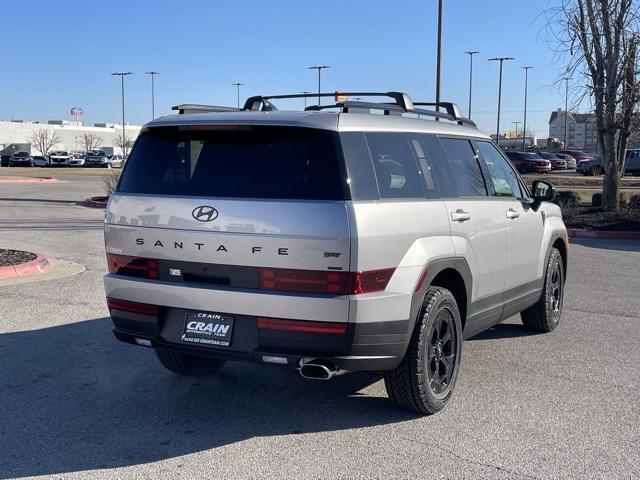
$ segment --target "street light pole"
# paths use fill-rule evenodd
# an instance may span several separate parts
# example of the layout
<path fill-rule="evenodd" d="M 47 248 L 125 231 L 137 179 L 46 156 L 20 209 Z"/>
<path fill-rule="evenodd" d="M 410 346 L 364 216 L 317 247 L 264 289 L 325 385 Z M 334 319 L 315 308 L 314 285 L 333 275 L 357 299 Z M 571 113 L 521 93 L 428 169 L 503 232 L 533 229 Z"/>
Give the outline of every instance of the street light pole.
<path fill-rule="evenodd" d="M 524 112 L 523 135 L 523 152 L 526 151 L 526 136 L 527 114 L 527 108 L 528 86 L 528 70 L 534 68 L 531 66 L 524 66 L 522 67 L 525 71 L 525 79 L 524 102 Z"/>
<path fill-rule="evenodd" d="M 160 72 L 153 71 L 149 71 L 144 73 L 151 76 L 151 97 L 152 115 L 152 119 L 155 119 L 155 97 L 154 78 L 156 74 L 157 76 Z"/>
<path fill-rule="evenodd" d="M 238 82 L 230 84 L 233 86 L 236 86 L 237 92 L 237 108 L 240 109 L 240 86 L 242 86 L 245 84 Z"/>
<path fill-rule="evenodd" d="M 503 62 L 515 59 L 512 57 L 494 57 L 489 59 L 489 61 L 499 61 L 499 78 L 498 99 L 497 122 L 496 138 L 496 142 L 499 147 L 500 141 L 500 121 L 501 99 L 501 90 L 502 82 Z"/>
<path fill-rule="evenodd" d="M 564 77 L 563 80 L 565 80 L 566 84 L 565 89 L 565 101 L 564 124 L 564 148 L 568 148 L 568 131 L 567 127 L 568 113 L 568 89 L 570 77 Z"/>
<path fill-rule="evenodd" d="M 330 66 L 324 65 L 318 65 L 314 66 L 311 66 L 307 68 L 311 70 L 315 68 L 318 72 L 318 108 L 321 104 L 321 70 L 331 68 Z"/>
<path fill-rule="evenodd" d="M 307 106 L 307 96 L 313 92 L 307 91 L 303 91 L 299 93 L 301 93 L 305 95 L 304 100 L 304 107 L 306 110 Z"/>
<path fill-rule="evenodd" d="M 472 104 L 472 89 L 473 67 L 473 55 L 481 52 L 477 51 L 466 51 L 465 53 L 469 55 L 470 59 L 469 78 L 469 91 L 468 114 L 468 118 L 471 118 Z"/>
<path fill-rule="evenodd" d="M 438 17 L 437 38 L 436 79 L 436 90 L 435 95 L 436 111 L 439 111 L 440 98 L 441 76 L 441 58 L 442 36 L 442 14 L 443 4 L 442 0 L 439 0 L 438 5 Z"/>
<path fill-rule="evenodd" d="M 125 156 L 126 142 L 127 144 L 125 129 L 125 101 L 124 80 L 125 76 L 132 75 L 134 72 L 114 72 L 110 75 L 117 76 L 121 76 L 121 89 L 122 111 L 122 144 L 123 156 Z"/>

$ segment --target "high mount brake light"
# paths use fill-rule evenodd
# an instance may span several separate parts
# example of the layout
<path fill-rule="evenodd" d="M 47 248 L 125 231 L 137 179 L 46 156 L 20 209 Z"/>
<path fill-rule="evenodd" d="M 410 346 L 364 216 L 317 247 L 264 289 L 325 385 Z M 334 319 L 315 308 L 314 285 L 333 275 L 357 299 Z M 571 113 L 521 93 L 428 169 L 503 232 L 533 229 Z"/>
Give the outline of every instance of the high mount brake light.
<path fill-rule="evenodd" d="M 266 290 L 315 293 L 324 293 L 340 295 L 348 295 L 368 293 L 384 290 L 395 270 L 394 268 L 361 272 L 344 272 L 286 269 L 265 268 L 259 268 L 260 288 Z"/>
<path fill-rule="evenodd" d="M 158 279 L 158 261 L 154 259 L 142 258 L 109 253 L 107 253 L 107 260 L 109 272 L 121 275 L 143 278 Z"/>

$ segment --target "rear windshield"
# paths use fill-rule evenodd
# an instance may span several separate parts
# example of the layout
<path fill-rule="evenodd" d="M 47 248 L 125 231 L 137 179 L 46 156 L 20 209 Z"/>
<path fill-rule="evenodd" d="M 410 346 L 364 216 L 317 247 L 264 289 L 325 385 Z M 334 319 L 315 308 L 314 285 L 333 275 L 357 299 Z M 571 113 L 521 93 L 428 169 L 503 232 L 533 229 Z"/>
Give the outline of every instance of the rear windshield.
<path fill-rule="evenodd" d="M 159 127 L 148 130 L 140 135 L 129 157 L 117 191 L 126 193 L 254 198 L 331 200 L 347 199 L 346 176 L 335 132 L 305 128 L 286 127 L 233 126 L 214 129 L 210 127 Z"/>
<path fill-rule="evenodd" d="M 518 154 L 517 154 L 520 159 L 527 160 L 539 160 L 542 158 L 537 155 L 538 154 L 530 153 L 518 152 Z"/>

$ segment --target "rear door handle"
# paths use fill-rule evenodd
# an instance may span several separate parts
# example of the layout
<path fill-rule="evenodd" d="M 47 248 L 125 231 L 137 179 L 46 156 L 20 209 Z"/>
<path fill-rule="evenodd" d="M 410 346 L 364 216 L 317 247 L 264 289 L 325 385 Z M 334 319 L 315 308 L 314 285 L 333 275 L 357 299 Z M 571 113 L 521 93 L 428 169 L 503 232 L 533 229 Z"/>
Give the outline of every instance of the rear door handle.
<path fill-rule="evenodd" d="M 461 222 L 463 221 L 470 220 L 471 218 L 471 214 L 461 209 L 457 209 L 456 211 L 451 213 L 451 217 L 452 221 L 457 221 Z"/>
<path fill-rule="evenodd" d="M 520 215 L 520 213 L 515 209 L 511 208 L 507 210 L 506 214 L 507 218 L 511 219 L 515 219 L 519 217 Z"/>

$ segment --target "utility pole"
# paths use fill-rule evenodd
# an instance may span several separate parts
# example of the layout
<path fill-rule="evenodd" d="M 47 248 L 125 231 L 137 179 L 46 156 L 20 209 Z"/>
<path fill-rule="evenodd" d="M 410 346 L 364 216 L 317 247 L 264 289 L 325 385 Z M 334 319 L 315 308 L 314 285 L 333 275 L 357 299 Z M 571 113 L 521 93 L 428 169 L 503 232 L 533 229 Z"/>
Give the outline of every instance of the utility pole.
<path fill-rule="evenodd" d="M 240 108 L 240 87 L 244 85 L 243 83 L 238 82 L 230 84 L 233 86 L 236 86 L 237 94 L 237 105 L 238 111 Z"/>
<path fill-rule="evenodd" d="M 500 121 L 501 99 L 502 76 L 503 68 L 503 62 L 515 59 L 512 57 L 494 57 L 489 59 L 489 61 L 499 61 L 499 77 L 498 100 L 497 121 L 496 138 L 496 142 L 499 147 L 500 141 Z"/>
<path fill-rule="evenodd" d="M 524 102 L 524 113 L 523 136 L 523 152 L 527 151 L 526 150 L 526 138 L 527 112 L 527 108 L 528 86 L 528 70 L 534 68 L 531 66 L 524 66 L 522 67 L 525 71 L 525 79 Z"/>
<path fill-rule="evenodd" d="M 442 14 L 443 4 L 442 0 L 438 0 L 438 18 L 437 37 L 436 78 L 436 90 L 435 95 L 436 111 L 439 111 L 440 96 L 441 84 L 441 58 L 442 36 Z"/>
<path fill-rule="evenodd" d="M 565 92 L 565 101 L 564 124 L 564 149 L 568 148 L 568 130 L 567 126 L 568 116 L 568 89 L 570 77 L 565 77 L 562 79 L 566 81 Z"/>
<path fill-rule="evenodd" d="M 472 89 L 473 67 L 473 55 L 481 52 L 478 51 L 466 51 L 465 53 L 469 55 L 470 60 L 469 75 L 469 90 L 468 113 L 468 118 L 471 118 L 472 104 Z"/>
<path fill-rule="evenodd" d="M 324 65 L 317 65 L 315 66 L 311 66 L 307 68 L 311 70 L 315 68 L 318 72 L 318 107 L 320 107 L 321 103 L 321 71 L 324 69 L 332 68 L 330 66 Z"/>
<path fill-rule="evenodd" d="M 307 91 L 303 91 L 299 93 L 301 93 L 305 95 L 304 100 L 304 107 L 306 110 L 307 106 L 307 96 L 313 92 Z"/>
<path fill-rule="evenodd" d="M 514 121 L 511 123 L 515 124 L 515 129 L 516 143 L 518 139 L 518 125 L 523 122 L 519 121 Z"/>
<path fill-rule="evenodd" d="M 155 119 L 155 97 L 154 78 L 156 74 L 157 76 L 160 72 L 153 71 L 149 71 L 144 73 L 151 76 L 151 96 L 152 116 L 152 120 Z"/>
<path fill-rule="evenodd" d="M 125 76 L 132 75 L 134 72 L 115 72 L 110 75 L 117 76 L 121 76 L 121 90 L 122 112 L 122 143 L 123 157 L 126 156 L 125 149 L 126 151 L 126 146 L 127 142 L 125 130 L 125 101 L 124 80 Z"/>

